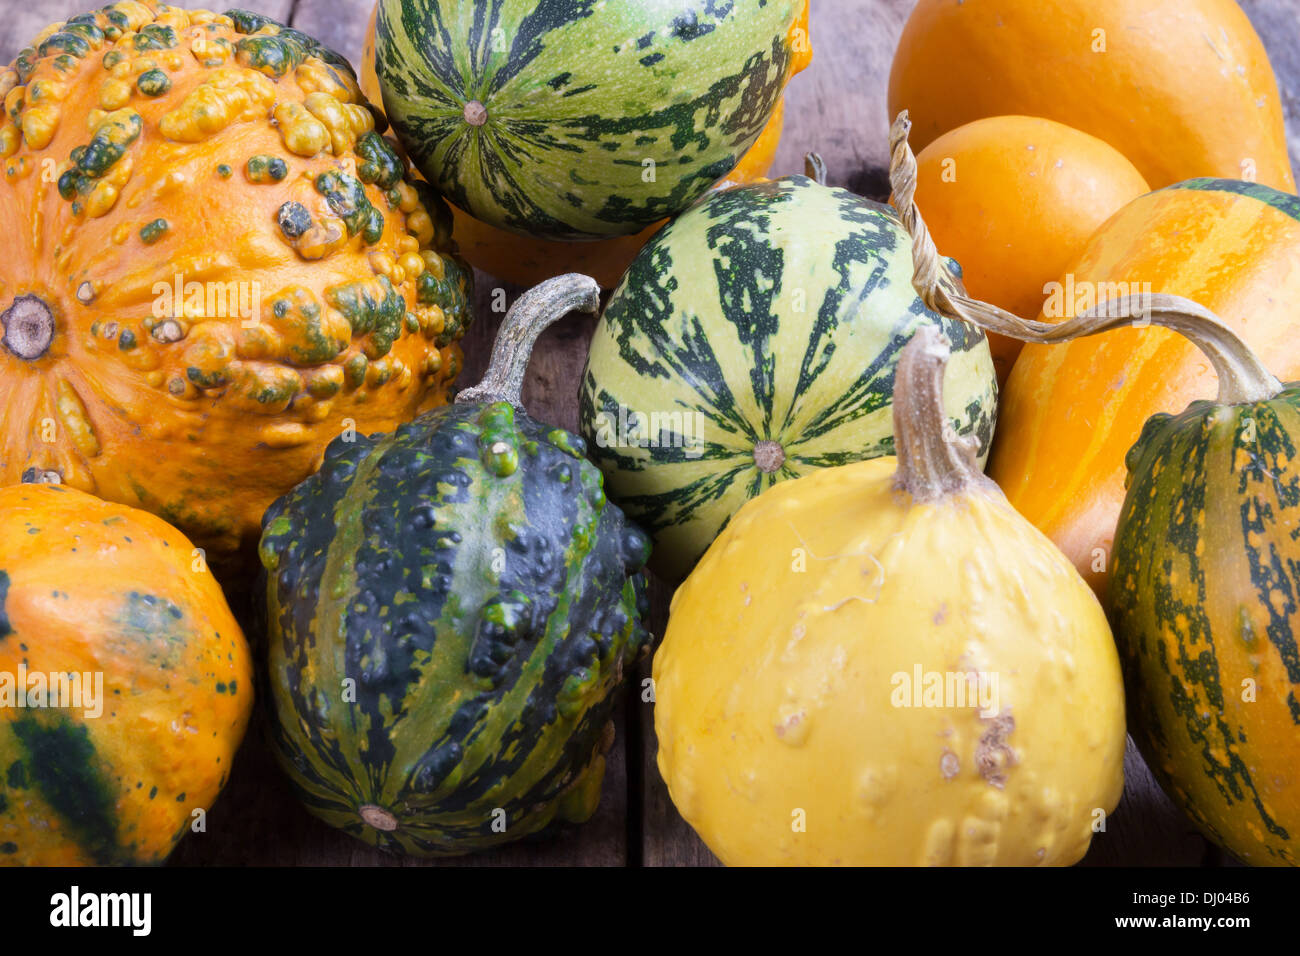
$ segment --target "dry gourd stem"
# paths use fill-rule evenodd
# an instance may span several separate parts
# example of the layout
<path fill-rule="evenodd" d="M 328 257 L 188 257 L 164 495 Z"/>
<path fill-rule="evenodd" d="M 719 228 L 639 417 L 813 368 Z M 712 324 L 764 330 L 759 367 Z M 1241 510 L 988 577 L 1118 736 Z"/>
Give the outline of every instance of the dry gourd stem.
<path fill-rule="evenodd" d="M 1248 346 L 1213 313 L 1189 299 L 1167 294 L 1137 295 L 1100 303 L 1077 316 L 1057 324 L 1022 319 L 991 304 L 968 297 L 958 291 L 946 261 L 942 259 L 916 205 L 917 162 L 907 141 L 911 125 L 906 111 L 901 112 L 890 130 L 892 202 L 913 241 L 914 285 L 919 296 L 931 310 L 993 332 L 1028 342 L 1053 344 L 1122 327 L 1152 323 L 1182 334 L 1202 351 L 1216 371 L 1219 382 L 1218 402 L 1227 405 L 1269 400 L 1282 390 L 1279 381 L 1263 366 Z"/>
<path fill-rule="evenodd" d="M 805 175 L 819 185 L 827 186 L 827 169 L 824 161 L 818 153 L 814 152 L 805 153 Z"/>
<path fill-rule="evenodd" d="M 536 340 L 545 329 L 571 311 L 581 311 L 594 314 L 599 310 L 600 289 L 595 279 L 578 273 L 569 273 L 545 281 L 523 293 L 507 312 L 495 341 L 489 366 L 481 382 L 476 386 L 464 389 L 456 395 L 456 403 L 505 401 L 521 409 L 521 393 L 523 380 Z"/>
<path fill-rule="evenodd" d="M 894 479 L 895 487 L 906 491 L 918 502 L 936 501 L 974 485 L 995 486 L 982 472 L 977 464 L 972 443 L 957 436 L 947 419 L 943 404 L 943 376 L 950 353 L 949 343 L 935 326 L 920 325 L 901 353 L 896 370 L 892 409 L 895 446 L 899 464 Z"/>
<path fill-rule="evenodd" d="M 9 307 L 0 316 L 0 327 L 3 331 L 0 342 L 12 354 L 19 359 L 30 361 L 41 358 L 49 349 L 55 335 L 55 319 L 49 306 L 35 294 L 18 295 Z"/>

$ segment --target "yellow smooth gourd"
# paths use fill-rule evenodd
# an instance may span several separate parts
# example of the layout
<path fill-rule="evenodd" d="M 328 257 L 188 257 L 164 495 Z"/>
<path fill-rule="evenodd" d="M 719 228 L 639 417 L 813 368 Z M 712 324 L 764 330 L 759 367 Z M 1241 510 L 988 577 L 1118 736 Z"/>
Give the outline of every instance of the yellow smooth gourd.
<path fill-rule="evenodd" d="M 895 428 L 901 457 L 863 461 L 777 484 L 740 510 L 674 597 L 666 636 L 654 660 L 659 767 L 678 809 L 714 852 L 728 865 L 975 865 L 1071 864 L 1084 856 L 1096 826 L 1120 798 L 1125 737 L 1123 688 L 1117 656 L 1103 610 L 1073 566 L 1049 540 L 1018 514 L 951 436 L 940 410 L 942 373 L 948 350 L 932 330 L 922 329 L 903 353 L 895 396 Z M 933 706 L 908 706 L 918 670 L 921 704 L 936 675 L 952 691 Z M 958 683 L 978 692 L 983 674 L 984 702 L 955 699 Z"/>

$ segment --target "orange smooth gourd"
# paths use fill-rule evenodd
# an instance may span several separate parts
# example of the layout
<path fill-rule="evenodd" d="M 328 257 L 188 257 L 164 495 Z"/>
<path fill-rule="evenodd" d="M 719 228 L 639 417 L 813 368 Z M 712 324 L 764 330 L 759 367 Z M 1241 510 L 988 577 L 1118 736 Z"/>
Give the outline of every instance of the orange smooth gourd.
<path fill-rule="evenodd" d="M 1151 414 L 1181 412 L 1192 400 L 1216 395 L 1216 376 L 1197 348 L 1174 332 L 1150 327 L 1120 330 L 1055 345 L 1025 345 L 1005 386 L 989 472 L 1015 507 L 1058 544 L 1098 593 L 1104 593 L 1115 527 L 1125 492 L 1125 458 Z M 1090 293 L 1099 301 L 1144 292 L 1179 294 L 1209 308 L 1233 328 L 1281 381 L 1300 380 L 1300 337 L 1296 334 L 1295 303 L 1300 300 L 1300 198 L 1243 182 L 1200 180 L 1148 194 L 1127 205 L 1096 233 L 1069 271 L 1062 319 L 1093 304 L 1082 297 Z"/>
<path fill-rule="evenodd" d="M 452 205 L 454 232 L 460 252 L 473 265 L 502 280 L 530 287 L 558 274 L 572 271 L 593 276 L 603 288 L 615 287 L 637 252 L 668 220 L 656 223 L 636 234 L 586 242 L 564 242 L 524 236 L 485 223 Z M 762 133 L 729 174 L 712 188 L 727 188 L 763 179 L 769 171 L 781 139 L 784 117 L 784 101 L 782 97 Z M 374 66 L 377 3 L 370 15 L 365 36 L 359 74 L 361 88 L 371 102 L 382 105 L 382 96 Z M 804 30 L 803 40 L 790 43 L 795 53 L 791 76 L 807 67 L 813 55 L 807 37 L 807 8 L 794 29 Z"/>
<path fill-rule="evenodd" d="M 1249 179 L 1290 191 L 1294 189 L 1278 86 L 1265 50 L 1250 21 L 1234 0 L 920 0 L 903 29 L 889 81 L 889 117 L 909 109 L 914 125 L 911 145 L 919 151 L 944 132 L 984 116 L 1020 114 L 1051 118 L 1097 136 L 1128 156 L 1154 189 L 1194 177 L 1213 176 Z"/>
<path fill-rule="evenodd" d="M 253 708 L 253 669 L 249 648 L 217 584 L 183 534 L 153 515 L 61 486 L 25 483 L 0 488 L 0 676 L 9 682 L 0 712 L 0 765 L 7 771 L 0 792 L 0 865 L 152 864 L 161 862 L 225 785 Z M 50 674 L 78 675 L 77 698 L 45 698 L 45 707 L 32 707 L 38 676 L 52 689 Z M 24 692 L 24 706 L 16 705 L 16 692 Z"/>
<path fill-rule="evenodd" d="M 1036 316 L 1044 306 L 1046 284 L 1056 281 L 1099 226 L 1130 201 L 1149 191 L 1146 181 L 1128 159 L 1100 139 L 1054 121 L 1035 117 L 1003 116 L 977 120 L 944 134 L 919 153 L 916 201 L 940 251 L 960 264 L 968 293 L 1024 317 Z M 1004 383 L 1022 343 L 993 333 L 989 337 L 999 381 Z"/>

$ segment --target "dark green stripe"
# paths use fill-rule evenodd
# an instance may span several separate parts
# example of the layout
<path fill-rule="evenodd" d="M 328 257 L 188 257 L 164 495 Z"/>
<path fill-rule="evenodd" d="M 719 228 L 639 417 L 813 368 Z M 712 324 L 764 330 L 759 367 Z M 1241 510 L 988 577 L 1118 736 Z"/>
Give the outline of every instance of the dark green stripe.
<path fill-rule="evenodd" d="M 375 38 L 375 68 L 384 88 L 387 116 L 429 181 L 459 207 L 501 227 L 556 239 L 631 233 L 677 213 L 731 170 L 767 124 L 787 77 L 791 54 L 785 39 L 793 5 L 762 0 L 706 0 L 702 3 L 620 4 L 581 0 L 496 0 L 464 10 L 448 0 L 388 0 L 380 5 Z M 717 41 L 720 27 L 751 52 L 694 50 Z M 463 107 L 472 99 L 487 107 L 488 122 L 475 128 L 464 122 Z M 641 176 L 644 159 L 654 159 L 657 176 L 649 181 Z M 577 187 L 557 194 L 555 183 L 567 175 Z M 634 48 L 645 52 L 623 65 L 618 58 Z"/>
<path fill-rule="evenodd" d="M 26 714 L 10 723 L 13 734 L 25 752 L 27 776 L 51 808 L 66 824 L 82 848 L 97 864 L 110 864 L 119 861 L 114 811 L 115 801 L 108 785 L 96 768 L 96 754 L 86 727 L 72 722 L 59 713 L 41 722 L 33 714 Z"/>
<path fill-rule="evenodd" d="M 13 633 L 12 625 L 8 616 L 6 606 L 8 592 L 10 584 L 10 579 L 6 571 L 0 570 L 0 640 Z"/>
<path fill-rule="evenodd" d="M 1193 190 L 1231 193 L 1250 197 L 1275 208 L 1293 219 L 1300 221 L 1300 197 L 1262 184 L 1238 180 L 1210 178 L 1196 178 L 1164 188 L 1170 190 Z"/>
<path fill-rule="evenodd" d="M 446 855 L 515 839 L 550 822 L 561 794 L 586 767 L 613 707 L 613 689 L 648 638 L 636 613 L 645 589 L 640 577 L 628 579 L 627 530 L 617 509 L 606 506 L 597 471 L 581 458 L 582 442 L 503 406 L 453 405 L 433 411 L 376 444 L 328 456 L 321 470 L 270 511 L 263 553 L 274 577 L 267 589 L 281 629 L 271 677 L 288 690 L 292 710 L 273 714 L 274 739 L 299 795 L 313 812 L 360 839 L 395 852 Z M 338 707 L 336 688 L 325 685 L 333 665 L 307 666 L 344 656 L 342 674 L 357 681 L 356 702 Z M 381 832 L 362 823 L 356 810 L 365 803 L 380 804 L 400 819 L 397 831 Z M 323 633 L 322 606 L 345 605 L 337 633 Z M 498 441 L 517 450 L 517 467 L 496 471 Z M 341 595 L 332 576 L 348 564 L 357 581 Z M 507 813 L 507 832 L 492 830 L 497 807 Z M 572 700 L 565 694 L 579 677 L 585 694 Z M 505 550 L 505 564 L 496 564 L 495 547 Z"/>
<path fill-rule="evenodd" d="M 1203 774 L 1217 787 L 1226 808 L 1242 802 L 1252 805 L 1263 828 L 1278 839 L 1289 840 L 1288 830 L 1267 811 L 1238 745 L 1247 742 L 1243 730 L 1224 719 L 1225 689 L 1215 642 L 1258 639 L 1237 620 L 1217 622 L 1224 633 L 1218 635 L 1206 609 L 1207 595 L 1224 586 L 1219 574 L 1220 554 L 1202 555 L 1203 518 L 1239 522 L 1238 538 L 1248 560 L 1258 606 L 1268 614 L 1267 635 L 1293 684 L 1300 680 L 1300 659 L 1290 624 L 1296 615 L 1300 568 L 1278 551 L 1287 514 L 1274 513 L 1272 496 L 1286 509 L 1300 505 L 1300 478 L 1294 473 L 1295 447 L 1278 410 L 1286 403 L 1296 403 L 1300 396 L 1292 391 L 1270 402 L 1228 407 L 1198 401 L 1178 416 L 1161 416 L 1148 423 L 1128 459 L 1130 483 L 1117 529 L 1110 594 L 1118 644 L 1128 659 L 1128 674 L 1138 684 L 1136 698 L 1142 717 L 1139 725 L 1159 754 L 1187 755 L 1188 743 L 1200 765 L 1182 772 Z M 1155 757 L 1151 767 L 1169 784 L 1168 761 Z M 1232 485 L 1214 473 L 1226 465 L 1233 468 L 1238 479 Z M 1207 830 L 1215 829 L 1195 805 L 1188 809 Z M 1181 727 L 1162 724 L 1162 713 L 1181 721 Z M 1186 632 L 1163 625 L 1180 619 L 1186 622 Z M 1167 697 L 1168 711 L 1158 705 L 1156 694 Z M 1253 436 L 1247 441 L 1246 419 L 1253 421 Z M 1232 500 L 1222 500 L 1229 486 Z"/>

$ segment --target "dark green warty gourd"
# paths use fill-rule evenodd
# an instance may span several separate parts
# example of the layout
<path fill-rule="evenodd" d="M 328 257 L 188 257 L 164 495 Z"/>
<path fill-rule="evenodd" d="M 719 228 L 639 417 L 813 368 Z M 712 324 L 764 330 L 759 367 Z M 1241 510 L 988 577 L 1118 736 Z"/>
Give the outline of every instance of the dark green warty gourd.
<path fill-rule="evenodd" d="M 559 821 L 585 821 L 598 804 L 615 690 L 651 640 L 641 621 L 647 609 L 643 570 L 650 541 L 605 499 L 600 472 L 585 459 L 582 439 L 529 417 L 519 404 L 522 376 L 537 334 L 571 309 L 598 310 L 598 286 L 586 276 L 570 275 L 548 281 L 522 296 L 505 318 L 484 383 L 390 434 L 333 441 L 319 472 L 274 504 L 265 517 L 261 549 L 267 606 L 272 739 L 278 756 L 308 810 L 332 825 L 383 849 L 421 856 L 455 855 L 512 841 Z"/>

